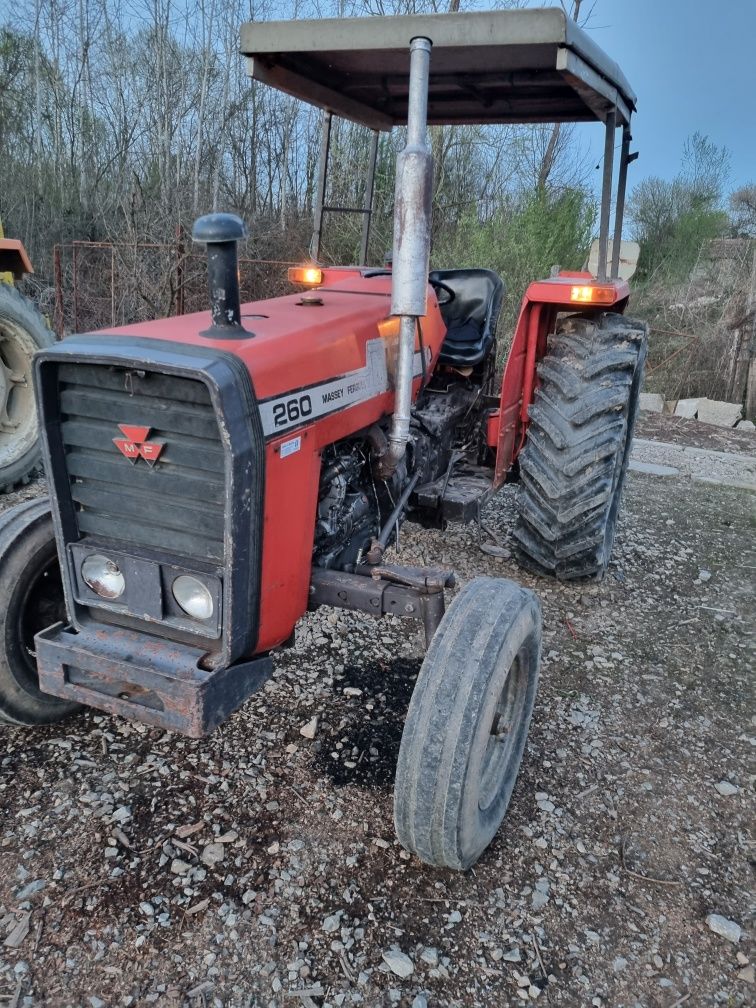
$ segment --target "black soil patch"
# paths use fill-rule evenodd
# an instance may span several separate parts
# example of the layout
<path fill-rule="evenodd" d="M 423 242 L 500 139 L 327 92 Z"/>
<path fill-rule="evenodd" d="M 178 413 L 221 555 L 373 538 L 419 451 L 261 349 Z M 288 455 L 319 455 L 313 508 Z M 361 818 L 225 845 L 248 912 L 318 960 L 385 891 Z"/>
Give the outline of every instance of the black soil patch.
<path fill-rule="evenodd" d="M 335 678 L 334 690 L 336 695 L 321 737 L 321 746 L 316 758 L 316 765 L 338 786 L 353 785 L 391 789 L 394 781 L 398 754 L 407 710 L 421 664 L 419 660 L 397 660 L 390 662 L 369 662 L 345 666 L 343 674 Z M 344 689 L 360 689 L 361 695 L 344 694 Z"/>

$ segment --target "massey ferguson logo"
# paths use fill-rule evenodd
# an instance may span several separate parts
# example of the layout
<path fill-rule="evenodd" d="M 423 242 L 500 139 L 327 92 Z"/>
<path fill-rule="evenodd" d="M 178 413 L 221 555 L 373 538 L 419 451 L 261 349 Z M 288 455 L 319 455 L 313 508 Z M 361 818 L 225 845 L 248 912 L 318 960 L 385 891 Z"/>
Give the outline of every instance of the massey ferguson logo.
<path fill-rule="evenodd" d="M 125 437 L 121 438 L 114 438 L 113 442 L 118 449 L 132 464 L 136 464 L 139 458 L 144 459 L 150 467 L 154 466 L 158 460 L 166 442 L 162 441 L 149 441 L 150 427 L 134 426 L 119 423 L 118 427 Z"/>

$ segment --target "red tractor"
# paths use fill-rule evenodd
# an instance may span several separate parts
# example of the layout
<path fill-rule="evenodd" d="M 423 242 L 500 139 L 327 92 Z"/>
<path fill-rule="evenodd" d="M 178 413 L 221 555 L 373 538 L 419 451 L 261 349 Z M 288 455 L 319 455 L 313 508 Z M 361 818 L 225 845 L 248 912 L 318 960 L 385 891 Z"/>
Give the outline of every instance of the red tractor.
<path fill-rule="evenodd" d="M 603 576 L 612 549 L 646 349 L 646 326 L 623 316 L 630 289 L 618 276 L 621 223 L 634 96 L 620 71 L 560 9 L 244 25 L 241 37 L 252 75 L 326 110 L 322 174 L 327 166 L 327 129 L 333 112 L 377 130 L 407 124 L 407 145 L 398 157 L 392 268 L 323 268 L 314 262 L 291 273 L 301 293 L 240 306 L 235 249 L 245 229 L 238 217 L 216 213 L 195 222 L 194 239 L 207 245 L 211 311 L 69 338 L 36 357 L 36 385 L 50 498 L 26 502 L 0 518 L 0 717 L 13 725 L 53 723 L 83 704 L 196 737 L 211 731 L 267 679 L 276 649 L 292 644 L 296 622 L 310 609 L 324 605 L 422 620 L 428 647 L 409 708 L 396 771 L 395 822 L 400 842 L 430 864 L 465 870 L 482 854 L 504 817 L 524 750 L 538 679 L 542 619 L 535 593 L 507 580 L 481 577 L 463 586 L 445 613 L 444 591 L 454 583 L 452 571 L 396 565 L 384 557 L 403 519 L 429 524 L 478 520 L 482 505 L 508 480 L 520 477 L 516 554 L 531 571 L 564 579 Z M 500 277 L 485 269 L 429 270 L 431 170 L 427 125 L 593 120 L 606 123 L 606 148 L 597 275 L 561 272 L 527 288 L 500 388 L 495 388 L 496 324 L 504 290 Z M 608 239 L 615 129 L 623 126 L 613 256 Z M 323 173 L 315 232 L 322 219 Z"/>

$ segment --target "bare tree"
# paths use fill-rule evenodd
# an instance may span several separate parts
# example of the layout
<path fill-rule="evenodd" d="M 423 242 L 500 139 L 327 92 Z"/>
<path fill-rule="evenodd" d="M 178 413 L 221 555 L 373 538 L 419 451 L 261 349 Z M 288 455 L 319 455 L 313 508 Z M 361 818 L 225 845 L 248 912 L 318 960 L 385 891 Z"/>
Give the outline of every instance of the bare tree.
<path fill-rule="evenodd" d="M 128 242 L 172 242 L 177 226 L 187 226 L 196 214 L 220 207 L 241 212 L 251 225 L 250 253 L 292 259 L 306 248 L 318 154 L 317 111 L 246 78 L 238 52 L 238 30 L 242 20 L 300 15 L 300 0 L 201 0 L 194 6 L 179 0 L 19 0 L 0 42 L 0 132 L 5 164 L 0 210 L 30 247 L 41 270 L 49 269 L 52 245 L 76 237 Z M 436 164 L 436 240 L 440 248 L 467 214 L 485 224 L 516 205 L 522 194 L 540 186 L 553 191 L 582 183 L 569 130 L 559 130 L 552 141 L 550 127 L 436 127 L 431 132 Z M 334 203 L 360 206 L 364 197 L 364 174 L 371 133 L 343 122 L 334 128 L 331 173 Z M 305 14 L 348 16 L 419 12 L 454 13 L 474 4 L 472 0 L 314 0 Z M 380 257 L 387 247 L 393 205 L 393 155 L 402 138 L 382 136 L 375 192 L 374 249 Z M 333 218 L 328 223 L 324 251 L 334 257 L 351 257 L 358 241 L 359 220 Z M 494 0 L 493 6 L 522 6 L 525 0 Z"/>
<path fill-rule="evenodd" d="M 735 230 L 737 234 L 749 237 L 756 237 L 756 183 L 749 183 L 734 191 L 730 197 L 729 204 Z"/>

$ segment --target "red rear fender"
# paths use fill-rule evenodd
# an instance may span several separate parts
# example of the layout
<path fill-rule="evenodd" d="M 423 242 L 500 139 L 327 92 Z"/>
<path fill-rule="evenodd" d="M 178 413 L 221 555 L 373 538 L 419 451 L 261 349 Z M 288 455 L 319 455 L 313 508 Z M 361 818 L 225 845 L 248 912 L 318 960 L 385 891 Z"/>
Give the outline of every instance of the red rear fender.
<path fill-rule="evenodd" d="M 548 333 L 553 332 L 558 313 L 581 311 L 623 311 L 629 296 L 627 281 L 613 280 L 599 283 L 590 273 L 564 271 L 554 278 L 532 283 L 525 293 L 502 380 L 498 418 L 498 431 L 489 431 L 489 443 L 496 443 L 495 486 L 501 486 L 524 443 L 529 421 L 529 410 L 537 383 L 537 364 L 546 352 Z"/>

